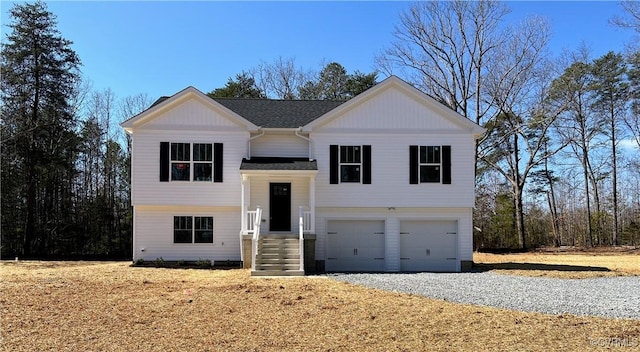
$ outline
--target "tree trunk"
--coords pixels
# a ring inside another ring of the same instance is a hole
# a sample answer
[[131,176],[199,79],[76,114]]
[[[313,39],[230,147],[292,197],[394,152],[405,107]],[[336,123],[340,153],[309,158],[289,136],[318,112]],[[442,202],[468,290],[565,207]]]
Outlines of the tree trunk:
[[618,220],[618,209],[617,186],[617,151],[616,147],[615,122],[615,115],[613,103],[610,107],[610,112],[611,116],[610,120],[611,124],[611,134],[612,156],[612,167],[613,209],[613,230],[612,245],[617,246],[619,241],[618,239],[619,235]]
[[587,165],[588,161],[585,150],[583,152],[583,156],[582,160],[583,172],[585,187],[585,199],[587,215],[586,223],[587,229],[587,236],[584,241],[588,240],[588,245],[593,247],[593,231],[591,221],[592,216],[590,206],[591,206],[590,201],[590,191],[589,184],[590,182],[589,177],[588,166]]
[[514,189],[514,206],[516,230],[519,247],[524,250],[527,247],[525,235],[524,214],[522,198],[524,185],[523,184],[521,175],[519,169],[520,163],[519,140],[519,135],[516,133],[513,134],[513,148],[514,162],[512,168],[514,179],[513,185]]
[[551,221],[553,238],[554,238],[554,246],[558,248],[561,244],[558,226],[557,219],[557,211],[555,208],[555,198],[551,190],[547,194],[547,199],[550,212]]
[[[586,159],[589,179],[591,183],[593,194],[593,198],[596,214],[597,216],[595,224],[596,225],[594,233],[595,237],[595,244],[600,245],[601,243],[602,219],[600,196],[597,180],[597,176],[589,160],[590,159]],[[592,247],[594,244],[592,241]]]
[[22,256],[29,258],[32,254],[31,246],[35,230],[36,208],[36,187],[35,172],[31,158],[27,158],[27,197],[26,220]]
[[[31,114],[28,126],[33,130],[29,134],[29,140],[25,147],[27,148],[25,161],[27,165],[26,169],[27,195],[26,224],[25,229],[23,249],[23,256],[28,257],[32,255],[32,250],[31,246],[33,241],[36,229],[35,223],[37,215],[37,185],[35,165],[37,160],[34,160],[35,146],[35,129],[38,123],[38,119],[40,84],[40,77],[38,73],[38,56],[34,57],[33,69],[35,73],[34,82],[34,95],[33,102],[31,106]],[[36,52],[37,47],[32,50]]]
[[[552,230],[554,239],[554,245],[558,248],[561,244],[560,232],[558,223],[557,206],[554,190],[554,180],[549,169],[548,158],[545,158],[544,163],[544,175],[549,186],[549,190],[547,193],[547,198],[551,219]],[[548,146],[545,141],[545,153],[548,153]]]
[[516,229],[518,236],[519,247],[524,250],[527,249],[527,246],[525,234],[524,213],[523,209],[522,194],[522,188],[518,186],[518,188],[514,202],[515,206],[516,224]]

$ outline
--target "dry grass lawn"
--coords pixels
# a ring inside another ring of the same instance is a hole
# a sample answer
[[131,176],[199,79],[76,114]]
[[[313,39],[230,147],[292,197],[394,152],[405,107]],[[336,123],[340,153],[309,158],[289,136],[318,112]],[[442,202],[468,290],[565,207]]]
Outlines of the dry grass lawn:
[[636,320],[620,320],[564,315],[559,316],[519,312],[477,306],[453,304],[443,301],[364,288],[323,278],[261,279],[251,278],[247,270],[216,270],[133,268],[127,263],[70,262],[26,262],[0,262],[1,349],[5,351],[468,351],[495,350],[540,351],[544,350],[587,351],[618,343],[640,349],[640,322]]
[[498,273],[505,274],[532,276],[540,276],[562,278],[576,278],[574,279],[619,276],[640,276],[640,250],[631,250],[614,252],[608,251],[592,251],[586,252],[582,251],[563,253],[565,252],[536,252],[512,254],[502,254],[474,253],[474,262],[477,269],[484,270],[490,270]]

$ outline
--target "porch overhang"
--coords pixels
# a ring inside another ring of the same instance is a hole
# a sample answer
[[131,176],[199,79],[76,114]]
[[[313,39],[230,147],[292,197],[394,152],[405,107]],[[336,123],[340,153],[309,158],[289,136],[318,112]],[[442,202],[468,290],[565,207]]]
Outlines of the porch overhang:
[[[297,207],[298,211],[298,235],[300,242],[300,270],[303,270],[304,260],[304,236],[315,233],[315,180],[318,173],[318,169],[316,160],[305,158],[259,157],[254,157],[250,159],[243,159],[240,167],[241,183],[241,228],[240,232],[243,260],[245,256],[244,241],[248,236],[252,235],[251,253],[255,261],[256,241],[255,234],[260,234],[260,225],[263,219],[256,220],[256,216],[263,211],[259,204],[251,204],[251,185],[253,179],[260,180],[265,178],[283,180],[291,180],[289,186],[304,179],[308,179],[308,202],[298,199]],[[271,216],[271,201],[270,197],[268,212]],[[249,210],[250,204],[255,210]],[[291,199],[287,206],[291,207]],[[269,191],[269,197],[273,194]],[[271,219],[268,224],[271,226]]]
[[275,174],[280,175],[303,175],[312,176],[318,174],[317,164],[316,160],[311,160],[307,158],[294,158],[272,157],[254,157],[250,159],[243,159],[240,168],[241,175],[271,175]]

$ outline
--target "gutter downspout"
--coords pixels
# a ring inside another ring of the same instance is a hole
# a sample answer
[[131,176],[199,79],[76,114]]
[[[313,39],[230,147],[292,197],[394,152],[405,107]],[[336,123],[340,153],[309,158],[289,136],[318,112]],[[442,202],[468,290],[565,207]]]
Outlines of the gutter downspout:
[[310,161],[313,160],[312,155],[312,142],[310,138],[300,135],[299,132],[302,131],[302,127],[300,127],[295,131],[295,135],[300,138],[306,140],[308,143],[308,157]]

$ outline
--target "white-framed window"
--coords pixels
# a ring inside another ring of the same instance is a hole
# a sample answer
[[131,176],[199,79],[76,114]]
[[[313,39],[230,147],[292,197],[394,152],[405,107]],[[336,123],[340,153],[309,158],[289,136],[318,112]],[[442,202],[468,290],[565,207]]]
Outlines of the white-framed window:
[[213,148],[211,143],[170,143],[170,169],[171,181],[212,181],[213,165]]
[[362,146],[340,146],[340,183],[359,183],[361,180],[362,160],[361,155]]
[[171,175],[171,181],[190,181],[191,169],[191,160],[190,143],[171,143],[170,147]]
[[419,163],[420,183],[440,183],[441,177],[441,146],[420,146],[419,151]]
[[213,149],[211,143],[193,143],[193,156],[194,164],[193,181],[212,181],[213,161]]
[[174,243],[213,243],[213,217],[199,216],[174,216]]
[[174,216],[174,243],[192,243],[193,222],[193,218],[190,216]]
[[194,243],[213,243],[213,217],[194,217]]

